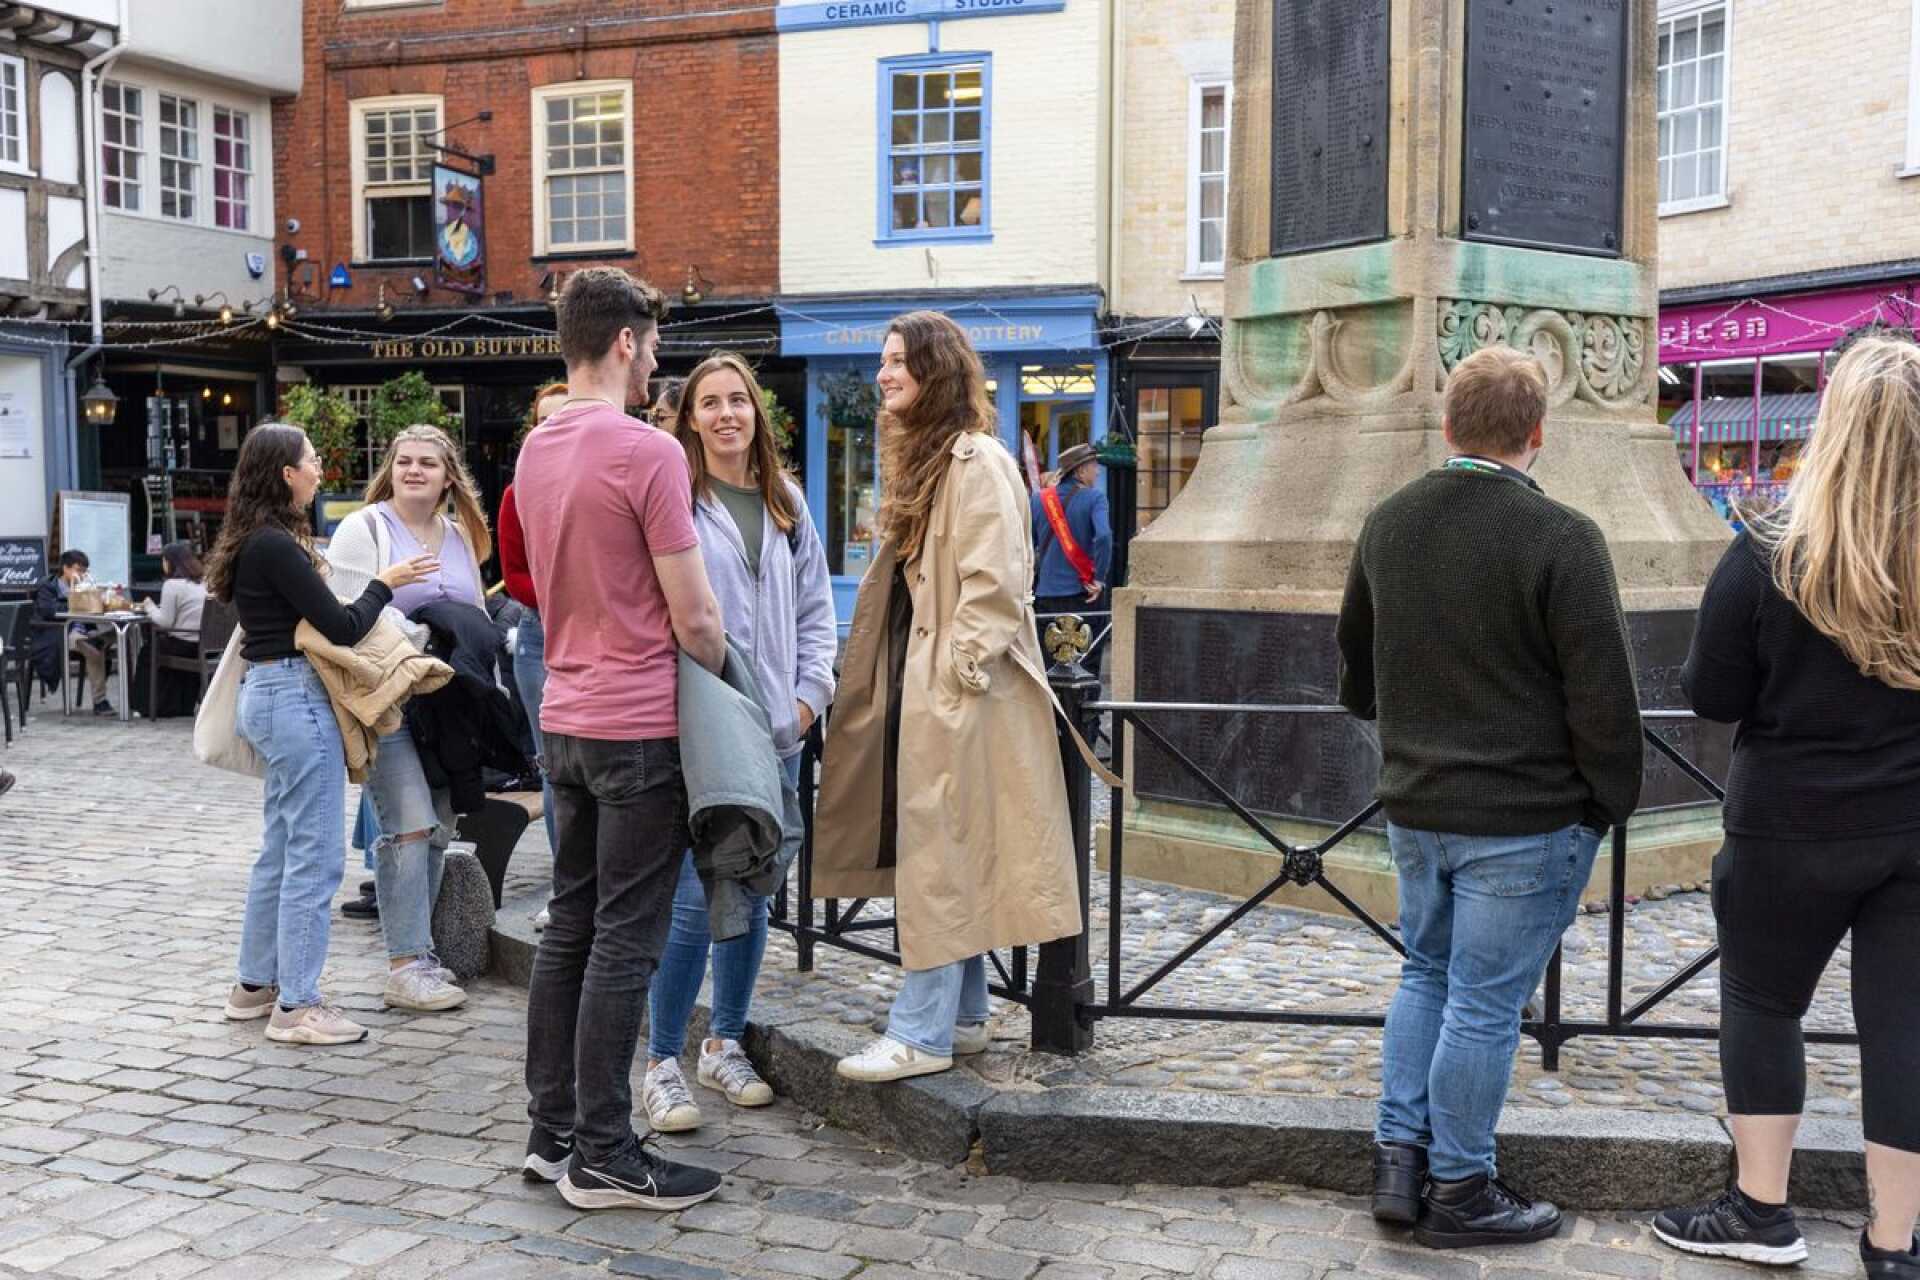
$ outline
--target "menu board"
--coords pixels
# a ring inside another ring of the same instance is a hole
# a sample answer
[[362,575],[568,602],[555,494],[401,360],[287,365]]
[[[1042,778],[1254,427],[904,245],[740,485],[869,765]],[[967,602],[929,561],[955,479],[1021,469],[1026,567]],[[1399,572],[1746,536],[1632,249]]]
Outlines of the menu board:
[[95,583],[131,585],[130,497],[126,494],[67,491],[58,492],[60,550],[80,550],[89,557],[89,576]]
[[0,537],[0,590],[30,589],[37,586],[47,573],[46,543],[43,537]]

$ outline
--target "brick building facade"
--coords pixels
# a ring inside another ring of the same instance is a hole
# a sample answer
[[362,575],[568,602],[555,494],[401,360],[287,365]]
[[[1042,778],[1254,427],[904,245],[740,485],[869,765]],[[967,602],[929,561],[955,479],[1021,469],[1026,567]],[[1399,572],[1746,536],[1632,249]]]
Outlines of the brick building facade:
[[[535,387],[561,372],[548,298],[569,272],[590,265],[619,265],[651,281],[676,301],[662,344],[662,376],[682,373],[715,346],[768,358],[769,381],[797,404],[801,388],[775,361],[778,327],[765,305],[779,289],[778,45],[770,12],[754,0],[647,0],[616,6],[582,0],[306,0],[303,36],[306,81],[300,97],[275,103],[273,125],[279,229],[276,268],[282,303],[294,306],[277,340],[282,379],[312,378],[356,398],[397,373],[418,368],[465,419],[470,461],[493,498],[504,481],[514,432]],[[479,172],[484,278],[463,292],[436,274],[434,211],[445,202],[446,173],[435,190],[433,163]],[[435,153],[432,142],[466,154]]]

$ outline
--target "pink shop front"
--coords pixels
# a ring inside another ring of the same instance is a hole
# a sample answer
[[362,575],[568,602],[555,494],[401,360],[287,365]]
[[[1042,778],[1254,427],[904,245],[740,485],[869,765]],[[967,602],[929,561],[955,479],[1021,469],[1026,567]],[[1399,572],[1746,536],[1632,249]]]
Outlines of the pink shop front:
[[1661,307],[1659,417],[1670,426],[1682,468],[1722,514],[1736,521],[1742,511],[1765,510],[1780,501],[1812,431],[1836,345],[1858,330],[1876,324],[1911,332],[1916,325],[1920,280],[1903,280],[1830,291],[1750,297]]

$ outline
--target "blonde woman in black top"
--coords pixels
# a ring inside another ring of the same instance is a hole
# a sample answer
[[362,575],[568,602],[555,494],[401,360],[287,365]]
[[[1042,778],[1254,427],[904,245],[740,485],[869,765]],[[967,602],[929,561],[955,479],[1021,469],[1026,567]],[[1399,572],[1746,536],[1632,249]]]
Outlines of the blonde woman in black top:
[[1724,813],[1726,842],[1714,863],[1712,897],[1720,945],[1722,1070],[1739,1170],[1736,1182],[1708,1204],[1661,1213],[1653,1226],[1660,1240],[1687,1252],[1786,1266],[1808,1255],[1786,1199],[1792,1149],[1806,1091],[1801,1021],[1831,955],[1851,931],[1853,1016],[1859,1034],[1870,1220],[1860,1243],[1865,1274],[1880,1280],[1920,1280],[1914,1229],[1920,1206],[1920,777],[1920,365],[1920,347],[1876,338],[1859,343],[1840,360],[1828,385],[1811,443],[1782,510],[1733,542],[1706,590],[1683,681],[1698,715],[1738,725]]

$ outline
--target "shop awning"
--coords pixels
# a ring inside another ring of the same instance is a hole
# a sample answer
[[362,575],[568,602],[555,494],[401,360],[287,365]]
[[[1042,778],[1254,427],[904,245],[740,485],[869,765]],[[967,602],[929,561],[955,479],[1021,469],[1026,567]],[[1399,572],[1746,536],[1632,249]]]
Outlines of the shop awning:
[[[1759,400],[1759,438],[1763,441],[1802,440],[1810,435],[1819,410],[1820,396],[1815,392],[1764,394]],[[1702,443],[1736,443],[1752,440],[1755,403],[1751,397],[1726,397],[1699,402]],[[1692,441],[1694,401],[1680,406],[1669,422],[1676,443],[1685,444]]]

